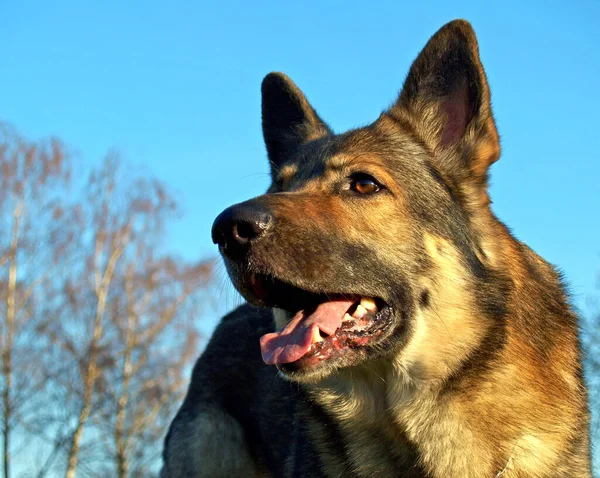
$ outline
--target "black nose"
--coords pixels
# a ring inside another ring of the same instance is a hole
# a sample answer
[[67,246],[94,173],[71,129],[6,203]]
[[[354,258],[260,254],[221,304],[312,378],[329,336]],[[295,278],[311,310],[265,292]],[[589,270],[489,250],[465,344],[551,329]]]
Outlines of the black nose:
[[272,219],[271,215],[260,206],[243,203],[226,209],[215,219],[212,229],[212,239],[215,244],[218,244],[222,253],[230,257],[244,253],[249,249],[251,242],[255,241],[261,237],[266,231]]

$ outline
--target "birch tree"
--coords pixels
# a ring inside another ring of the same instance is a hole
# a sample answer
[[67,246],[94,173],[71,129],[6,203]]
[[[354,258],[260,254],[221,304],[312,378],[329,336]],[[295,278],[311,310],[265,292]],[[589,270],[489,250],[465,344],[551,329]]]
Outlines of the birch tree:
[[122,166],[116,155],[109,155],[101,168],[89,177],[86,199],[77,206],[83,225],[73,222],[82,232],[78,249],[82,255],[81,265],[65,286],[65,305],[62,309],[63,318],[53,324],[60,327],[54,335],[58,353],[64,357],[59,363],[72,362],[79,373],[74,381],[75,393],[70,393],[74,427],[70,439],[65,477],[75,477],[87,430],[89,436],[85,466],[89,468],[94,461],[106,464],[108,458],[115,463],[114,473],[121,477],[130,476],[132,464],[140,468],[156,461],[164,428],[176,399],[183,389],[185,373],[197,351],[197,334],[195,324],[198,318],[198,305],[205,297],[207,279],[211,268],[209,263],[185,261],[159,252],[167,221],[177,215],[177,205],[161,182],[133,173]]
[[1,371],[0,378],[3,476],[9,478],[14,431],[19,428],[26,429],[34,424],[33,416],[36,412],[44,386],[40,368],[35,366],[35,357],[40,359],[35,338],[39,316],[37,312],[43,300],[52,300],[52,288],[61,256],[67,249],[69,237],[62,232],[55,219],[61,210],[61,194],[69,182],[70,172],[68,157],[65,147],[55,138],[35,142],[26,140],[7,124],[0,122],[0,337]]
[[[157,467],[164,434],[184,392],[191,366],[198,353],[199,334],[196,326],[209,302],[211,263],[203,260],[189,261],[168,252],[164,243],[170,221],[179,215],[177,205],[165,185],[147,173],[125,166],[116,154],[110,154],[77,188],[78,178],[71,179],[71,163],[65,147],[58,139],[28,141],[0,122],[0,424],[3,478],[10,478],[23,473],[40,478],[51,476],[111,476],[128,477],[152,475]],[[17,457],[20,468],[11,467]]]

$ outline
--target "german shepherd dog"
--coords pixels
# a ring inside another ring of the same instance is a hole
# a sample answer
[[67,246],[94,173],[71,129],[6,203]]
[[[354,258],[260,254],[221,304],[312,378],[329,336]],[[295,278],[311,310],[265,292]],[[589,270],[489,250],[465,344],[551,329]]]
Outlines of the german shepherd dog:
[[515,238],[491,211],[487,188],[488,168],[500,155],[499,139],[491,110],[489,89],[472,27],[464,20],[449,22],[433,36],[412,65],[397,101],[371,125],[335,135],[292,81],[281,73],[270,73],[262,83],[262,123],[273,180],[267,194],[226,209],[215,220],[212,231],[234,285],[248,302],[223,319],[196,365],[186,399],[171,426],[165,444],[162,477],[407,477],[458,478],[591,477],[587,401],[582,375],[577,318],[570,306],[558,271]]

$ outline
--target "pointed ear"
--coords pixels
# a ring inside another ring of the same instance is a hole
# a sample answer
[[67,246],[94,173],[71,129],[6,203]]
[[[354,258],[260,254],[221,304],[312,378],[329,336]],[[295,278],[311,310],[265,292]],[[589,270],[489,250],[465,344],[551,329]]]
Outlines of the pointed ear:
[[269,73],[262,82],[262,124],[264,138],[272,171],[276,170],[284,161],[288,155],[292,153],[303,143],[331,134],[332,132],[326,123],[322,121],[298,87],[283,73]]
[[489,86],[480,60],[476,36],[470,24],[463,20],[456,20],[442,27],[429,41],[412,65],[398,100],[387,114],[410,123],[430,147],[434,153],[437,166],[454,180],[478,179],[477,183],[485,184],[488,167],[499,158],[500,150],[499,140],[491,109]]

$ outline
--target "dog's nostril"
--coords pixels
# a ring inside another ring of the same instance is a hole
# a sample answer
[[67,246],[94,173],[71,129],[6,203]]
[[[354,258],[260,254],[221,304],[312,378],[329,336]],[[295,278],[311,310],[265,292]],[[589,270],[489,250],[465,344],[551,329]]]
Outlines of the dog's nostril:
[[253,224],[248,222],[239,222],[233,225],[233,234],[238,243],[245,244],[259,235],[260,231],[257,224]]
[[227,241],[225,236],[223,232],[219,229],[215,228],[213,228],[212,233],[212,242],[217,245],[221,247],[225,247]]

